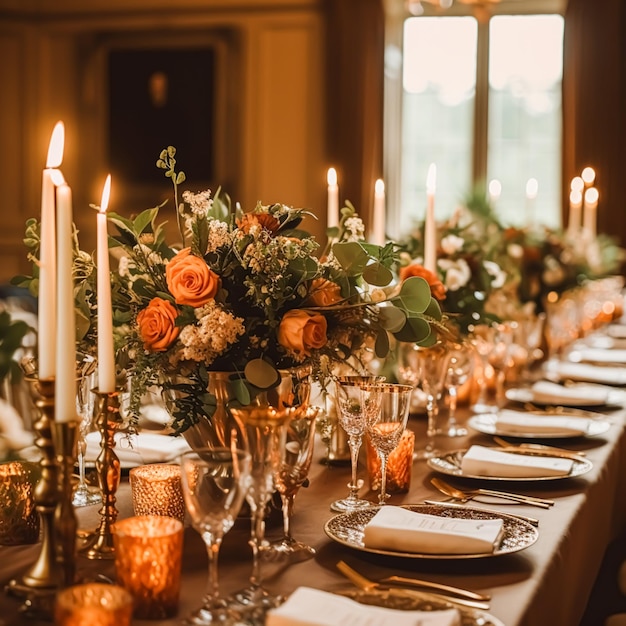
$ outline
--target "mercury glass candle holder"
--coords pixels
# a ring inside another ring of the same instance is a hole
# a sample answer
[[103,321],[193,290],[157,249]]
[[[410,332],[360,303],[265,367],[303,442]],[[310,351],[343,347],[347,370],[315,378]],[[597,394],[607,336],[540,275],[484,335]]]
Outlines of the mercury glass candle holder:
[[138,516],[152,515],[169,516],[184,522],[185,512],[185,506],[182,493],[181,478],[181,469],[179,465],[169,464],[148,464],[131,469],[129,474],[134,514]]
[[158,516],[135,516],[116,522],[113,526],[113,534],[115,549],[115,565],[118,583],[131,593],[134,599],[134,617],[141,619],[163,619],[172,617],[177,613],[179,600],[183,541],[183,525],[181,521],[170,517]]
[[[415,437],[415,433],[407,429],[403,433],[397,446],[389,456],[386,469],[386,491],[391,494],[408,492],[411,483]],[[379,491],[381,484],[381,463],[378,453],[367,436],[366,456],[370,490]]]
[[132,595],[120,586],[101,583],[87,583],[66,588],[57,594],[54,613],[54,622],[56,626],[130,626],[132,617],[133,601]]
[[40,527],[39,516],[35,508],[34,489],[36,481],[40,473],[37,464],[17,461],[0,464],[0,545],[6,546],[36,543],[39,537]]

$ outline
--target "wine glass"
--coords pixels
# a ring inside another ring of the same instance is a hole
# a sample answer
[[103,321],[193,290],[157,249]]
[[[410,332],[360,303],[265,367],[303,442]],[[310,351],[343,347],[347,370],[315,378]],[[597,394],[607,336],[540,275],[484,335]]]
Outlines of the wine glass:
[[278,461],[274,476],[275,487],[281,497],[283,518],[283,537],[267,546],[268,556],[272,553],[279,555],[297,555],[303,559],[312,557],[315,553],[314,548],[293,538],[291,531],[291,520],[295,498],[300,488],[308,476],[313,454],[316,429],[316,419],[320,409],[316,407],[310,407],[287,422],[286,426],[281,432],[280,442],[277,451]]
[[347,512],[369,507],[373,504],[370,501],[358,498],[358,492],[364,481],[357,481],[357,469],[359,452],[368,423],[377,417],[380,410],[381,394],[376,384],[384,382],[383,376],[346,376],[338,377],[335,382],[335,397],[338,410],[338,419],[341,427],[347,432],[351,458],[351,480],[348,485],[349,491],[348,497],[334,501],[331,505],[331,510],[338,512]]
[[100,489],[87,483],[85,477],[85,457],[87,445],[86,436],[94,430],[94,416],[95,396],[92,390],[95,386],[96,371],[96,361],[93,357],[86,355],[79,364],[77,386],[76,406],[79,419],[77,450],[77,455],[79,475],[78,483],[73,493],[72,502],[73,506],[80,507],[99,503],[103,500]]
[[249,454],[243,450],[217,447],[218,448],[202,448],[184,453],[181,457],[181,480],[184,500],[194,528],[200,535],[206,544],[209,562],[207,591],[200,608],[186,619],[183,623],[196,626],[214,624],[236,624],[238,615],[229,608],[227,601],[220,597],[218,577],[218,556],[223,537],[231,528],[241,507],[249,485],[251,458]]
[[248,586],[234,594],[233,599],[239,606],[240,613],[253,622],[262,620],[266,611],[278,605],[283,598],[274,596],[262,586],[260,551],[268,546],[265,537],[265,521],[266,507],[274,491],[274,478],[278,461],[277,451],[286,422],[304,411],[302,406],[279,409],[269,406],[248,405],[240,407],[231,407],[231,411],[241,426],[246,448],[250,452],[251,458],[250,485],[245,497],[251,512],[251,532],[250,545],[252,549],[252,569]]
[[447,347],[446,360],[446,371],[444,381],[444,385],[447,391],[449,399],[449,407],[447,424],[444,429],[444,434],[451,437],[465,436],[468,432],[466,428],[459,426],[456,420],[456,413],[458,401],[458,389],[467,382],[472,371],[474,354],[470,344],[466,342],[461,341],[459,342],[450,342]]
[[380,459],[381,465],[381,480],[378,504],[382,506],[389,496],[386,492],[386,474],[387,462],[390,454],[397,446],[407,423],[412,392],[414,388],[409,385],[390,383],[382,383],[375,386],[381,395],[380,412],[367,424],[367,430],[370,440]]
[[415,354],[415,362],[419,372],[419,378],[422,388],[426,395],[427,425],[427,443],[423,450],[416,451],[415,458],[419,460],[424,460],[436,456],[438,452],[435,447],[435,438],[439,431],[437,420],[439,412],[439,400],[446,371],[446,348],[444,343],[438,342],[432,346],[426,347],[418,347]]

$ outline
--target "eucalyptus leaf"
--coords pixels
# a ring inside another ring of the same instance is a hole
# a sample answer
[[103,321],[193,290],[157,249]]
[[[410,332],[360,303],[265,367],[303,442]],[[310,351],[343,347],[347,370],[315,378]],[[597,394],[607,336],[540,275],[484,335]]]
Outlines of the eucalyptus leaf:
[[379,322],[382,328],[392,333],[400,330],[405,324],[407,317],[406,313],[402,310],[394,306],[379,306]]
[[429,335],[423,340],[416,343],[422,347],[430,347],[436,344],[438,340],[437,334],[431,330],[431,331]]
[[253,385],[261,389],[268,389],[277,385],[280,379],[280,374],[276,368],[271,364],[263,359],[251,359],[245,366],[244,373],[247,380]]
[[366,266],[363,271],[363,277],[369,284],[382,287],[390,284],[393,279],[392,271],[377,261]]
[[423,317],[408,317],[404,326],[400,331],[393,333],[397,340],[410,343],[418,343],[426,339],[431,332],[429,323]]
[[371,258],[364,249],[358,242],[337,242],[332,247],[332,251],[335,257],[344,269],[347,274],[351,276],[360,276]]
[[442,321],[443,315],[440,306],[437,300],[431,297],[431,300],[428,306],[424,312],[424,315],[432,318],[438,321]]
[[429,285],[427,281],[421,277],[410,277],[402,283],[399,294],[393,299],[393,303],[400,308],[410,313],[422,313],[427,309],[431,302],[431,294]]
[[230,380],[230,386],[232,390],[234,397],[241,405],[246,406],[250,404],[251,400],[251,396],[250,391],[244,379],[238,377]]
[[387,332],[382,328],[377,334],[375,342],[375,353],[377,357],[383,359],[388,355],[390,346],[389,342],[389,338]]

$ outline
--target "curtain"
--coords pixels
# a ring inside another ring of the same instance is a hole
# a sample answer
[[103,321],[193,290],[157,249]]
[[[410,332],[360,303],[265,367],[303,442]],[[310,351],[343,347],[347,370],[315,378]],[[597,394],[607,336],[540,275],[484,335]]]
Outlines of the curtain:
[[622,0],[569,0],[565,16],[563,90],[563,181],[564,215],[566,224],[570,180],[589,164],[596,172],[596,186],[599,192],[598,215],[598,232],[618,237],[622,246],[626,246],[626,140],[625,129],[626,107],[626,3]]
[[328,163],[337,169],[341,196],[340,203],[349,200],[366,223],[370,226],[373,207],[374,181],[382,176],[384,13],[381,0],[326,0],[327,52],[327,129]]

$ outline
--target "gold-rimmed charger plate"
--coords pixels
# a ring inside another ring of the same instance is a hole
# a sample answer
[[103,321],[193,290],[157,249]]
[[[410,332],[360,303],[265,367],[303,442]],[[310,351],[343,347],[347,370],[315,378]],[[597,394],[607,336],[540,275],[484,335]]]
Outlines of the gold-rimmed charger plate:
[[[473,429],[484,434],[501,436],[513,438],[548,439],[556,439],[599,436],[609,430],[612,423],[601,414],[594,414],[585,411],[586,428],[579,431],[571,429],[564,429],[560,430],[556,427],[550,431],[532,431],[532,427],[529,426],[528,430],[511,430],[498,423],[498,415],[494,413],[490,414],[480,414],[471,416],[467,423]],[[566,410],[561,413],[550,411],[530,411],[530,415],[553,417],[569,417]],[[572,417],[580,417],[573,414]]]
[[[519,482],[529,482],[555,480],[560,480],[582,476],[591,470],[593,466],[590,461],[581,457],[572,460],[572,468],[569,474],[565,475],[553,475],[526,477],[508,477],[468,474],[464,472],[461,467],[462,458],[468,449],[462,449],[440,454],[428,459],[427,463],[430,468],[444,474],[461,478],[470,478],[488,481]],[[559,456],[548,452],[525,449],[518,451],[506,451],[512,454],[520,454],[528,456],[553,457]]]
[[327,521],[323,529],[327,536],[338,543],[357,550],[375,554],[416,559],[470,559],[491,557],[514,553],[524,549],[535,543],[538,537],[538,530],[526,521],[503,513],[470,508],[463,508],[419,504],[415,505],[405,505],[401,507],[415,512],[449,518],[477,520],[503,519],[503,532],[499,545],[490,553],[442,554],[407,552],[369,548],[363,544],[363,535],[365,527],[379,510],[380,505],[356,511],[338,514]]

